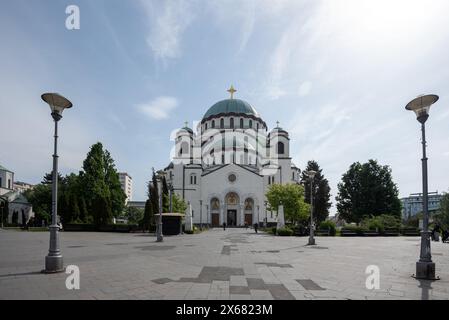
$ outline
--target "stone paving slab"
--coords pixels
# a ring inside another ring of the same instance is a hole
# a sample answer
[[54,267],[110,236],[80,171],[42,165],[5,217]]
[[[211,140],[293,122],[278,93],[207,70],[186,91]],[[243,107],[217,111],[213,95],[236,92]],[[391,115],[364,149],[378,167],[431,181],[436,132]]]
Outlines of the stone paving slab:
[[[62,232],[60,236],[65,265],[73,264],[80,268],[80,290],[68,290],[65,285],[67,274],[63,273],[49,275],[41,273],[48,248],[49,233],[43,232],[1,231],[0,239],[0,299],[172,299],[201,299],[220,300],[237,299],[254,300],[277,299],[363,299],[449,299],[449,244],[432,243],[433,258],[440,281],[418,281],[412,277],[419,254],[420,237],[366,238],[316,237],[317,246],[306,246],[307,238],[299,237],[277,237],[244,229],[214,229],[200,234],[165,237],[163,243],[156,243],[154,235],[136,234]],[[380,289],[368,290],[365,285],[367,275],[365,271],[368,265],[377,265],[380,270]]]

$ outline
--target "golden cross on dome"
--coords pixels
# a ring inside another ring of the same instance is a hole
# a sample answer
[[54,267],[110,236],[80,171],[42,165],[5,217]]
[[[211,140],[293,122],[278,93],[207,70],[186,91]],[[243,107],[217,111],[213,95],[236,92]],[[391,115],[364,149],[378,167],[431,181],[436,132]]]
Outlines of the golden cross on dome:
[[230,99],[233,99],[233,96],[235,92],[236,92],[238,91],[234,89],[233,85],[231,85],[230,89],[227,90],[227,93],[228,91],[231,95]]

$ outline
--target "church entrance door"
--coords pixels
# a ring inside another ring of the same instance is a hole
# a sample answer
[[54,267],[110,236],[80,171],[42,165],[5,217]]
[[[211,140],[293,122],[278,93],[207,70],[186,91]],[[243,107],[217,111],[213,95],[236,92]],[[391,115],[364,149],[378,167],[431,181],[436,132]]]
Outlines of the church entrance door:
[[237,210],[228,210],[227,215],[227,226],[236,226],[237,224]]
[[219,214],[217,214],[213,213],[212,216],[212,226],[214,227],[218,227],[219,225]]
[[252,226],[252,214],[245,214],[245,222],[248,226]]

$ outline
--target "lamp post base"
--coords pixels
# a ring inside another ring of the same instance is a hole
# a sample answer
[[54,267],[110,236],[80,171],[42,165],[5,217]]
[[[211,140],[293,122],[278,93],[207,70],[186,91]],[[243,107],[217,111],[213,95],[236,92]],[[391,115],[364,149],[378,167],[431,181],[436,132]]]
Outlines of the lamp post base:
[[44,273],[55,273],[64,272],[65,270],[63,266],[63,257],[64,256],[61,255],[57,256],[46,256],[45,259],[45,270],[41,271]]
[[315,239],[313,237],[309,237],[308,241],[308,245],[315,245],[316,243],[315,244]]
[[414,278],[418,279],[431,280],[436,280],[440,279],[435,276],[435,263],[433,262],[423,262],[419,261],[417,262],[416,263],[416,275],[414,275]]

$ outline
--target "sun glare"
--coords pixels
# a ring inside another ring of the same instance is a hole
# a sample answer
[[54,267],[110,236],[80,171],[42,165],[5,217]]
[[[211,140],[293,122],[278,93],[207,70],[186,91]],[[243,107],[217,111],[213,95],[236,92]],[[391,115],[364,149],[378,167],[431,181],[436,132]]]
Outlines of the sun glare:
[[343,1],[324,1],[321,10],[323,21],[329,32],[339,41],[344,41],[347,45],[371,50],[380,46],[391,49],[400,48],[416,41],[433,36],[429,31],[437,24],[444,21],[443,13],[449,9],[449,1],[431,0],[433,1],[411,0],[345,0]]

